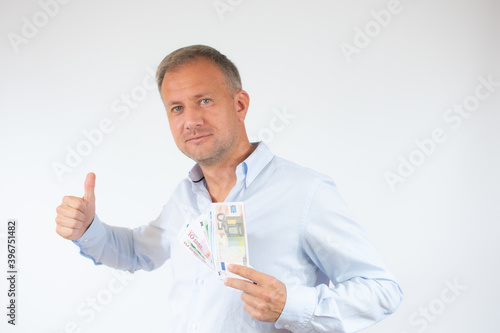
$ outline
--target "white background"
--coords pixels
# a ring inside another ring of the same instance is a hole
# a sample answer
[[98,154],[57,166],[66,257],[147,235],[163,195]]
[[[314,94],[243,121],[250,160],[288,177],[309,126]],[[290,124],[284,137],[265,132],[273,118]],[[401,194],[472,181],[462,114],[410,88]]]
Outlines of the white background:
[[[265,138],[274,153],[330,175],[396,275],[406,295],[397,313],[364,332],[378,333],[451,332],[497,332],[495,320],[500,304],[498,281],[500,171],[500,86],[454,129],[443,117],[449,109],[473,95],[481,77],[500,81],[500,2],[483,0],[401,0],[398,13],[378,31],[372,11],[386,10],[390,1],[244,1],[229,1],[231,9],[219,15],[212,0],[171,1],[75,0],[59,5],[45,23],[42,6],[36,1],[0,0],[0,215],[2,238],[0,266],[6,272],[5,236],[7,219],[18,219],[18,326],[6,325],[7,284],[3,272],[0,285],[0,332],[169,332],[169,305],[165,300],[171,279],[168,264],[153,272],[136,272],[123,288],[109,268],[98,266],[78,254],[78,248],[55,233],[55,210],[64,195],[82,195],[85,176],[90,170],[97,174],[97,212],[106,223],[128,227],[143,225],[158,216],[174,187],[186,174],[193,163],[177,150],[169,132],[167,119],[157,91],[151,89],[128,115],[113,112],[112,105],[133,92],[168,53],[180,47],[200,43],[216,47],[239,66],[244,86],[252,98],[246,125],[251,138]],[[74,149],[86,139],[81,130],[94,130],[102,119],[109,118],[115,128],[77,165],[58,179],[53,163],[66,164],[67,147]],[[386,172],[397,173],[401,158],[419,157],[415,140],[425,140],[439,127],[447,137],[392,191],[385,178]],[[347,58],[341,49],[342,42],[355,46],[356,30],[368,27],[372,28],[370,43]],[[23,26],[35,19],[40,27],[20,44],[11,43],[13,34],[23,37]],[[91,319],[89,302],[98,297],[104,304]],[[276,111],[293,115],[287,123],[276,120]],[[459,284],[463,290],[450,291],[446,283]],[[111,294],[109,284],[123,290]],[[421,314],[430,308],[428,318]]]

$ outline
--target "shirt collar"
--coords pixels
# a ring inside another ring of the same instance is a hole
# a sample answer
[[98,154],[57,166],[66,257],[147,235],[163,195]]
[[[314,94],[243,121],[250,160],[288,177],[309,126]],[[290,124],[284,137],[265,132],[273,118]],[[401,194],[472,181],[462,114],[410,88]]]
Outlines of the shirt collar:
[[194,183],[197,183],[204,179],[204,176],[202,171],[198,164],[199,163],[196,163],[189,172],[188,176],[190,180]]
[[[275,156],[263,142],[256,142],[252,143],[256,148],[249,157],[237,166],[237,172],[241,168],[245,178],[245,184],[247,188],[257,177],[261,172],[271,161]],[[204,179],[203,173],[199,165],[195,164],[188,174],[189,179],[194,183],[198,183]]]

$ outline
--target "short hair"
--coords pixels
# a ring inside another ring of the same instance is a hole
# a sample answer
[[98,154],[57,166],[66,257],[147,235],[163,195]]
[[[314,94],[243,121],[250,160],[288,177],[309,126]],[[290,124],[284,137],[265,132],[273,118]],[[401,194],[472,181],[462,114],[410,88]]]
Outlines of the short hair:
[[236,66],[224,55],[214,48],[204,45],[193,45],[178,49],[172,52],[164,58],[158,67],[156,75],[156,79],[160,92],[164,77],[167,72],[187,63],[191,63],[201,58],[206,58],[219,67],[223,74],[227,85],[231,93],[234,94],[242,89],[240,74]]

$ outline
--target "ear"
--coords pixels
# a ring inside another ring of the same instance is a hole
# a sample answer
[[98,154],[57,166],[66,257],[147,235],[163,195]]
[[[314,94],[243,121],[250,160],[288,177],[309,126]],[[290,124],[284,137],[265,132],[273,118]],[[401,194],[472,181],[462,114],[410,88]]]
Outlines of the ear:
[[250,99],[249,95],[246,91],[242,90],[241,90],[235,94],[234,98],[235,108],[237,112],[237,115],[240,121],[243,123],[245,119],[249,106]]

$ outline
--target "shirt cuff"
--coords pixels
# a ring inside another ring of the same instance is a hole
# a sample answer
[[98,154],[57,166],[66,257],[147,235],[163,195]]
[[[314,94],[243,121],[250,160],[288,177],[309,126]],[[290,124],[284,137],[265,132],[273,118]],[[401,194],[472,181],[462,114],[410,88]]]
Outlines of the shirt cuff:
[[316,289],[317,288],[297,285],[291,286],[286,285],[287,294],[286,303],[280,316],[275,323],[275,327],[278,329],[285,329],[297,333],[303,331],[304,329],[311,320],[314,312],[317,300],[317,293]]
[[85,249],[91,248],[100,242],[105,235],[106,231],[103,221],[102,223],[96,214],[91,224],[83,235],[79,239],[71,241],[75,244],[80,248],[80,254],[85,257],[89,258],[93,260],[94,264],[99,265],[101,264],[96,261],[93,257],[85,253]]

